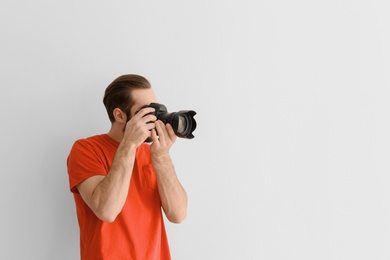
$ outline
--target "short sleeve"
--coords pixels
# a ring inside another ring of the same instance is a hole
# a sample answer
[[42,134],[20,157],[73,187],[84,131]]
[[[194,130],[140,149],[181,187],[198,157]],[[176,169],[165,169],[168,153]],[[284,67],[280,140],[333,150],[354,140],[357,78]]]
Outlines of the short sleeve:
[[98,154],[95,150],[93,146],[85,140],[79,140],[74,143],[67,160],[68,173],[69,179],[70,190],[74,193],[79,193],[76,186],[88,178],[97,175],[107,175],[107,170],[101,159]]

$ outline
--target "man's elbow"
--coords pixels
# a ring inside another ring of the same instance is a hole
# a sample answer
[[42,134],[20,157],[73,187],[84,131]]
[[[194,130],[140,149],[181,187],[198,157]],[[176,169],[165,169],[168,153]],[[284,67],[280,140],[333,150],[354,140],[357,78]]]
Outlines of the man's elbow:
[[185,210],[184,210],[179,213],[174,214],[170,214],[167,218],[171,223],[178,224],[182,223],[185,219],[187,215],[187,211]]
[[115,212],[111,212],[106,210],[107,211],[103,211],[95,212],[95,214],[98,218],[104,222],[106,222],[111,223],[115,221],[118,215],[119,214]]

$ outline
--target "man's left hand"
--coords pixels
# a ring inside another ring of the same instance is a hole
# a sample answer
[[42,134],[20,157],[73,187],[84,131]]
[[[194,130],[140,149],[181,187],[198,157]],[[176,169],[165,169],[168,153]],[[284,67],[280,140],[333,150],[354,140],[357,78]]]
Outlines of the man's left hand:
[[[169,150],[176,140],[176,136],[172,127],[170,124],[164,124],[161,120],[157,120],[155,123],[155,129],[151,129],[151,137],[153,142],[151,146],[151,152],[152,156],[156,159],[162,159],[166,156],[169,155]],[[158,132],[158,137],[157,135]]]

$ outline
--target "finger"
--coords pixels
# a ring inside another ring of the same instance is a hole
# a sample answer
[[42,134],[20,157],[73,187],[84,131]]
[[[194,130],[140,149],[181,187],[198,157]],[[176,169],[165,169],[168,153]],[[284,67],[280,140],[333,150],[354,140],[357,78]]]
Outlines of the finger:
[[151,132],[151,136],[153,143],[155,143],[159,141],[159,137],[158,137],[155,129],[152,129]]
[[140,119],[143,123],[147,123],[154,122],[158,119],[157,118],[155,115],[149,114],[150,115],[146,115],[141,119]]
[[155,111],[155,109],[151,107],[148,107],[144,108],[140,110],[137,112],[136,113],[134,117],[136,117],[136,116],[140,118],[145,117],[145,115],[149,114],[153,114]]
[[149,130],[155,129],[156,125],[155,123],[151,122],[150,122],[146,124],[146,128]]
[[176,135],[172,126],[168,123],[167,125],[166,123],[166,127],[169,138],[172,142],[175,142],[177,136]]
[[160,142],[165,142],[167,133],[166,132],[165,126],[163,122],[159,120],[157,120],[155,124],[156,126],[156,130],[158,134]]

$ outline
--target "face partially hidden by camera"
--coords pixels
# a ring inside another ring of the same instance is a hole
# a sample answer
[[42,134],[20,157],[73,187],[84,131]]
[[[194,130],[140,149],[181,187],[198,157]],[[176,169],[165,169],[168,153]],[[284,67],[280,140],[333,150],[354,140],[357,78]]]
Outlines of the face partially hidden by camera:
[[[150,88],[147,89],[133,89],[131,93],[132,99],[133,104],[130,110],[130,117],[125,119],[126,120],[121,123],[122,134],[123,134],[126,128],[126,123],[136,114],[142,109],[148,106],[149,104],[157,101],[154,91]],[[127,113],[124,112],[126,111],[122,111],[121,113],[125,118]]]
[[[132,91],[132,97],[133,105],[130,111],[130,117],[125,121],[129,121],[133,117],[141,110],[147,107],[153,107],[155,110],[154,115],[165,124],[168,123],[172,126],[175,133],[178,137],[191,139],[194,138],[192,133],[196,127],[196,122],[194,118],[196,112],[192,110],[180,110],[182,111],[168,113],[167,108],[163,105],[157,103],[155,95],[153,89],[136,89]],[[124,132],[126,128],[126,125],[122,125],[122,131]],[[145,140],[145,142],[152,142],[150,137]]]

